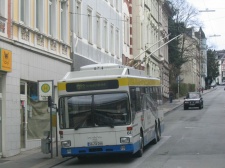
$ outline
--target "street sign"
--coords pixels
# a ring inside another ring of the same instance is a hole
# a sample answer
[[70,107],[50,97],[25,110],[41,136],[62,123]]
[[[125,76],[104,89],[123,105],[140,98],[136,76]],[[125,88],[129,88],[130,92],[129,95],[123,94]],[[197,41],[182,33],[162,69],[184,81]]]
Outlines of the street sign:
[[48,96],[54,97],[53,96],[53,80],[44,80],[42,81],[38,81],[38,100],[41,101],[48,101]]
[[2,71],[11,72],[12,70],[12,52],[8,50],[0,48],[0,70]]

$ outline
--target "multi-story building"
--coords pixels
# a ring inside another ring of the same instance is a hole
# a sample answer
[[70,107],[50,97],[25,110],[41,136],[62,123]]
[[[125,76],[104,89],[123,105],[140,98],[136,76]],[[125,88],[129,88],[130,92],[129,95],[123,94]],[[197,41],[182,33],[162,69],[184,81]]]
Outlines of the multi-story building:
[[197,33],[198,39],[199,37],[200,45],[200,56],[199,54],[200,58],[199,60],[200,62],[199,61],[200,69],[200,73],[199,71],[200,77],[200,82],[199,87],[201,87],[205,88],[206,86],[205,78],[207,77],[207,43],[206,45],[207,39],[204,32],[203,31],[201,27],[200,27],[198,32]]
[[198,88],[200,79],[199,76],[199,40],[196,36],[194,28],[189,28],[188,30],[187,28],[186,34],[183,35],[185,40],[184,46],[185,50],[183,54],[184,59],[188,60],[183,64],[181,68],[181,72],[180,79],[182,83],[193,84],[196,86],[196,90]]
[[57,81],[63,77],[71,68],[72,61],[70,57],[70,39],[69,8],[70,2],[67,0],[6,0],[0,0],[0,41],[1,59],[5,61],[6,65],[0,69],[0,156],[6,157],[18,154],[22,150],[28,150],[40,146],[44,131],[50,129],[49,120],[50,116],[48,111],[47,103],[38,99],[38,82],[49,80],[53,83],[53,98],[57,98],[55,91]]
[[161,22],[160,31],[160,38],[163,39],[163,40],[159,42],[160,46],[164,46],[160,48],[160,55],[161,60],[159,64],[160,70],[160,76],[162,87],[163,96],[166,98],[170,97],[169,96],[169,60],[168,49],[168,45],[164,45],[168,42],[169,37],[168,34],[168,17],[172,14],[168,3],[165,0],[165,2],[162,6],[162,14],[160,24]]
[[123,49],[122,54],[122,64],[124,65],[128,65],[129,63],[129,61],[131,61],[133,57],[132,56],[132,34],[131,36],[132,28],[132,4],[130,0],[124,0],[123,7],[122,6],[123,20],[123,27],[122,36],[124,37],[120,39],[124,40],[122,42],[123,47],[121,48]]
[[220,50],[216,51],[216,54],[218,58],[219,64],[219,75],[216,79],[216,82],[219,84],[224,84],[225,82],[225,50]]
[[7,58],[7,65],[0,67],[0,156],[6,157],[18,154],[22,150],[26,150],[41,146],[44,131],[49,130],[49,115],[46,102],[40,102],[38,92],[40,81],[53,81],[53,98],[57,99],[56,86],[56,82],[64,76],[67,71],[74,70],[78,70],[81,66],[93,63],[115,63],[127,65],[132,59],[136,59],[133,64],[137,68],[145,70],[148,75],[162,79],[163,90],[168,92],[168,47],[159,48],[168,40],[161,41],[167,34],[168,25],[167,16],[168,12],[163,0],[154,0],[150,1],[140,0],[101,0],[95,1],[83,0],[5,0],[0,0],[0,41],[1,59]]
[[171,13],[170,12],[170,8],[164,0],[156,0],[148,1],[140,0],[138,1],[132,1],[132,47],[133,53],[132,51],[134,62],[137,64],[133,66],[137,67],[136,68],[145,70],[146,74],[151,76],[160,78],[161,79],[163,95],[168,98],[169,86],[169,79],[168,56],[168,46],[166,43],[168,40],[168,17]]
[[206,85],[205,83],[205,79],[207,76],[207,51],[206,38],[204,33],[202,29],[201,28],[196,32],[194,28],[194,27],[187,29],[185,36],[184,34],[185,41],[184,45],[185,51],[184,49],[183,57],[188,61],[182,65],[181,73],[180,78],[181,79],[183,83],[193,84],[195,85],[195,89],[197,90],[203,87],[204,89]]
[[87,65],[93,63],[115,63],[122,64],[122,45],[122,26],[124,22],[122,14],[122,9],[123,1],[119,0],[100,0],[96,1],[84,0],[71,0],[71,9],[70,7],[71,20],[72,46],[73,70],[79,70],[81,66]]

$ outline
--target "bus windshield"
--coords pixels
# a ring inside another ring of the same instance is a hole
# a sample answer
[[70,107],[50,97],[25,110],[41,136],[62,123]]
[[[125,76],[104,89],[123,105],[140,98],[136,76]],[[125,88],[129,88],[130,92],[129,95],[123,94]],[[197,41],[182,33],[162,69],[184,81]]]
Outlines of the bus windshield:
[[76,130],[80,128],[101,127],[106,127],[104,126],[111,127],[125,125],[130,124],[131,120],[130,106],[128,97],[128,93],[108,93],[106,94],[97,94],[83,95],[63,97],[59,99],[59,104],[60,126],[61,129],[74,129]]

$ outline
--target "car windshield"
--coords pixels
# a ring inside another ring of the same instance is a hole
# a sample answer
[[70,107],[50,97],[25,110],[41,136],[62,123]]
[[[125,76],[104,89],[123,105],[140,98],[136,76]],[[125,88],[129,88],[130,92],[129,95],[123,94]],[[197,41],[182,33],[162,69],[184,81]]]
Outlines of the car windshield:
[[188,98],[195,99],[195,98],[199,98],[200,97],[199,93],[189,93],[189,94]]
[[88,95],[76,96],[66,97],[60,98],[59,104],[60,118],[60,128],[73,128],[76,130],[80,128],[98,127],[105,126],[112,127],[120,125],[125,125],[130,123],[129,102],[127,93],[112,93],[108,94],[104,94]]

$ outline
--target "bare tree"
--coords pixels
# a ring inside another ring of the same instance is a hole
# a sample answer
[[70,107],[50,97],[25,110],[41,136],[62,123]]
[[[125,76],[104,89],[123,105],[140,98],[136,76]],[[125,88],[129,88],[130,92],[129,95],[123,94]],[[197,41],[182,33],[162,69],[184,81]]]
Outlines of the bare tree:
[[197,17],[199,13],[199,11],[185,0],[170,0],[171,3],[175,11],[174,20],[177,22],[182,23],[180,22],[184,23],[185,27],[200,27],[201,23],[199,21]]
[[[199,43],[199,39],[196,35],[195,33],[197,28],[199,29],[199,28],[201,24],[198,19],[198,14],[199,14],[198,10],[191,5],[185,0],[170,0],[170,3],[172,7],[173,13],[174,11],[173,16],[171,20],[172,24],[170,24],[169,31],[172,35],[172,36],[176,36],[181,33],[184,35],[182,37],[178,39],[176,43],[170,43],[172,44],[168,45],[174,49],[169,48],[170,72],[170,84],[174,83],[176,82],[176,78],[186,71],[188,70],[182,68],[185,64],[186,63],[195,59],[197,63],[198,61],[198,57]],[[175,50],[175,55],[174,53]],[[186,67],[187,68],[187,64]]]

